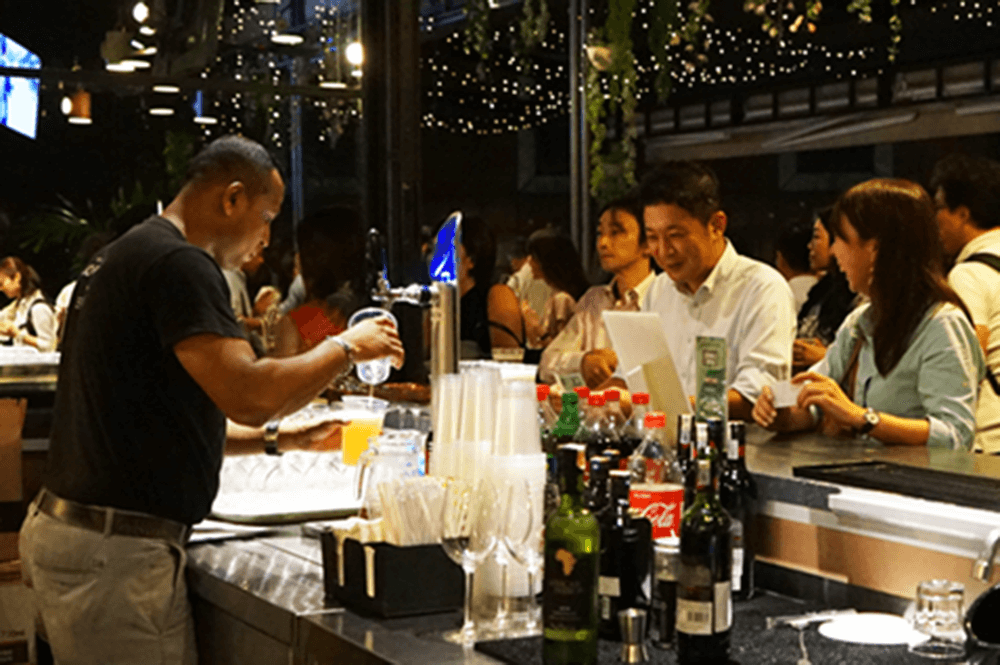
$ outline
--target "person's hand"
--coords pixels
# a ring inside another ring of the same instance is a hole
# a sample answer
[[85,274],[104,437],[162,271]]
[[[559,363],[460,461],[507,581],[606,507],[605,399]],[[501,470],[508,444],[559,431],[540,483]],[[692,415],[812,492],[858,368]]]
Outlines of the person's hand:
[[8,321],[2,321],[0,324],[0,335],[11,337],[15,337],[18,331],[16,326],[12,322]]
[[826,354],[826,346],[818,339],[814,338],[804,339],[795,339],[793,342],[793,363],[796,365],[810,366],[823,359]]
[[589,387],[595,388],[611,377],[618,364],[617,356],[613,349],[607,348],[592,350],[586,353],[581,360],[581,374]]
[[292,448],[303,450],[317,451],[338,450],[342,448],[342,437],[343,427],[349,424],[349,421],[333,420],[319,423],[282,423],[279,429],[279,441],[282,447],[286,449]]
[[751,414],[755,422],[766,429],[770,429],[773,425],[778,415],[778,411],[774,404],[774,396],[770,386],[764,386],[753,408]]
[[385,317],[363,320],[342,333],[340,337],[354,348],[354,361],[359,362],[389,357],[393,366],[398,369],[403,366],[405,352],[397,331],[391,321]]
[[829,377],[816,372],[804,372],[792,378],[792,384],[806,383],[799,394],[797,403],[800,408],[806,409],[814,404],[823,411],[824,418],[848,427],[860,427],[864,422],[864,408],[854,403],[843,391],[838,383]]

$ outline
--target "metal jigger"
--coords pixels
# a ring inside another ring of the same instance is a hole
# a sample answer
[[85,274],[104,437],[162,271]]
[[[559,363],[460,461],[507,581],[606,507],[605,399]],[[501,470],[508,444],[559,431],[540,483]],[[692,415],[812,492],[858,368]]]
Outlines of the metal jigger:
[[620,661],[629,664],[648,662],[648,654],[645,644],[647,613],[644,609],[630,608],[617,612],[623,641],[620,654]]

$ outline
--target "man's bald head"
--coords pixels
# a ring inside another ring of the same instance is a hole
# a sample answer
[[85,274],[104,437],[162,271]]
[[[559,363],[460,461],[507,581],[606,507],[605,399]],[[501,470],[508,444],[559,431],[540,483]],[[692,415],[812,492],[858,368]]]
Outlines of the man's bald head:
[[226,184],[236,181],[243,183],[248,195],[252,198],[266,192],[271,182],[270,173],[278,168],[272,157],[265,148],[253,140],[238,135],[228,135],[213,141],[190,161],[183,185]]

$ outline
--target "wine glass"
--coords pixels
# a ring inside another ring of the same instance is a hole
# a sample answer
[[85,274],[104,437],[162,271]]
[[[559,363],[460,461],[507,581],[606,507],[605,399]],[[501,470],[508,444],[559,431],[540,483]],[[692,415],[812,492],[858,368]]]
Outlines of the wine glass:
[[544,560],[544,528],[542,498],[529,480],[522,479],[511,482],[508,486],[505,511],[508,517],[505,519],[503,541],[505,547],[517,562],[527,568],[529,597],[526,622],[523,635],[536,635],[539,631],[539,610],[535,594],[535,583],[541,571]]
[[442,506],[441,541],[445,553],[456,563],[462,566],[465,577],[465,596],[463,610],[463,623],[462,628],[443,634],[447,641],[469,646],[475,642],[476,632],[471,609],[474,574],[478,566],[486,559],[496,546],[499,536],[496,515],[500,506],[499,494],[492,482],[484,479],[475,484],[462,480],[448,479]]

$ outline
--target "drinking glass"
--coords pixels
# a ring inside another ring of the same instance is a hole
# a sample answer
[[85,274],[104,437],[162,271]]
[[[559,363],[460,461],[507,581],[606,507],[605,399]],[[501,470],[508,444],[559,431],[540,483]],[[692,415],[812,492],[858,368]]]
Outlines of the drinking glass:
[[[385,382],[388,378],[392,368],[390,359],[387,357],[356,363],[357,377],[363,382],[370,385],[379,385]],[[395,317],[387,310],[377,307],[366,307],[355,312],[348,321],[348,329],[363,320],[375,318],[386,318],[390,320],[393,326],[398,329],[398,323]]]
[[929,636],[928,640],[909,645],[910,652],[924,657],[938,659],[950,659],[964,656],[966,636],[962,624],[964,586],[960,583],[947,580],[936,579],[920,582],[917,587],[916,608],[912,624],[916,630]]
[[529,480],[520,479],[510,482],[507,488],[503,540],[504,545],[517,563],[526,567],[528,578],[528,597],[527,620],[519,636],[539,635],[539,617],[540,613],[535,594],[535,587],[544,559],[544,530],[542,498]]
[[465,576],[465,596],[463,610],[463,624],[461,628],[444,634],[445,640],[467,646],[474,644],[476,637],[476,629],[472,616],[472,595],[474,574],[479,565],[490,555],[498,541],[498,523],[496,516],[500,507],[499,493],[492,482],[484,480],[474,484],[467,481],[449,479],[447,483],[442,506],[441,530],[441,543],[446,554],[457,564],[461,565]]

